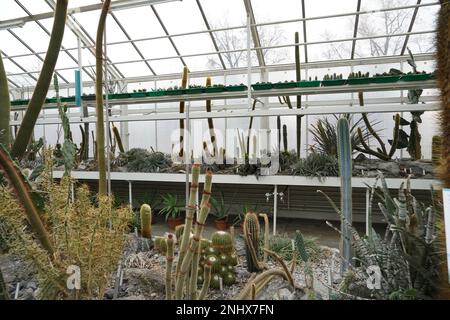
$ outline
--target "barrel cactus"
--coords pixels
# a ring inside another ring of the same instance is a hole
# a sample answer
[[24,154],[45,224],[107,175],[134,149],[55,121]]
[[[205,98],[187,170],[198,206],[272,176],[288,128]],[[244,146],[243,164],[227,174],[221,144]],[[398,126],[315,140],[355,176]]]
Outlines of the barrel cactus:
[[225,253],[227,254],[232,252],[233,248],[232,238],[230,233],[223,231],[216,231],[218,232],[214,232],[211,238],[212,243],[212,247],[220,253]]
[[151,238],[151,230],[152,216],[152,212],[151,207],[147,204],[143,204],[140,209],[141,229],[141,236],[145,238]]
[[244,237],[246,245],[246,249],[247,269],[250,272],[255,272],[260,271],[259,263],[258,262],[260,254],[259,251],[259,238],[260,226],[257,214],[252,212],[248,212],[245,216],[243,227],[244,231]]

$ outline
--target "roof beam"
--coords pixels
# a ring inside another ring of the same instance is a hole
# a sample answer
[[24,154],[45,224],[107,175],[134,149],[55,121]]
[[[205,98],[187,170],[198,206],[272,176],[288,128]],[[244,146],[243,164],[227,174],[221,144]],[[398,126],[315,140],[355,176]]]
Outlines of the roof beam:
[[358,14],[355,15],[355,22],[354,27],[353,38],[355,38],[352,43],[351,55],[351,59],[354,59],[355,54],[356,42],[356,38],[358,33],[359,21],[360,16],[359,14],[361,7],[361,0],[358,0],[357,5],[357,10]]
[[[409,34],[412,30],[415,22],[419,7],[417,6],[416,6],[414,10],[410,24],[408,28],[408,32]],[[410,37],[408,34],[405,38],[405,42],[404,43],[401,51],[401,55],[404,55],[407,48],[408,42]],[[417,0],[417,5],[420,5],[421,4],[421,0]]]
[[307,64],[309,60],[308,57],[307,44],[306,46],[307,40],[307,34],[306,21],[305,2],[306,1],[302,0],[302,10],[303,28],[303,32],[305,47],[304,45],[305,57],[305,61]]
[[[207,28],[212,41],[215,49],[218,51],[220,50],[215,39],[210,27],[209,23],[205,14],[202,6],[200,2],[200,0],[196,0],[197,4],[201,14],[206,27]],[[220,53],[216,54],[218,55],[220,61],[223,68],[224,69],[226,69],[226,66],[223,59],[221,54]]]
[[[250,17],[251,31],[253,41],[255,49],[256,48],[260,48],[262,47],[258,31],[256,25],[255,27],[256,22],[251,2],[251,0],[243,0],[246,10],[247,15]],[[257,57],[259,65],[262,66],[266,66],[263,51],[262,49],[257,49],[256,52]]]
[[133,47],[138,54],[144,61],[144,62],[153,75],[157,75],[156,74],[154,70],[150,65],[148,61],[146,61],[144,56],[137,46],[131,38],[126,30],[122,25],[119,20],[113,12],[110,13],[110,14],[118,26],[124,34],[129,41],[130,39],[130,42]]
[[165,25],[160,17],[158,13],[153,5],[150,6],[152,10],[160,24],[162,28],[172,45],[177,55],[180,59],[184,67],[186,64],[173,40]]

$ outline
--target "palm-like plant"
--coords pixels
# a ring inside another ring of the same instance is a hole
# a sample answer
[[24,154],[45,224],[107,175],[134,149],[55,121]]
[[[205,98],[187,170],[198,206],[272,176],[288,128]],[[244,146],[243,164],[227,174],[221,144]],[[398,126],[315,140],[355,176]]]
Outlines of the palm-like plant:
[[[333,115],[336,121],[332,122],[326,117],[318,120],[317,123],[312,125],[312,129],[309,130],[313,136],[314,145],[310,147],[316,152],[332,156],[337,157],[337,138],[336,134],[337,120],[339,119],[339,115]],[[358,121],[354,121],[353,125],[350,128],[351,140],[352,146],[352,150],[355,150],[355,148],[360,146],[361,144],[357,131],[358,127],[363,120],[361,117]],[[363,130],[363,138],[366,143],[370,136],[370,134],[367,130]],[[380,123],[380,121],[371,121],[371,126],[374,127]],[[352,115],[346,114],[345,116],[350,123],[352,119]]]
[[215,197],[214,199],[212,196],[210,201],[213,209],[212,213],[216,218],[216,220],[225,220],[227,219],[232,206],[232,203],[228,204],[225,202],[225,198],[223,192],[221,192],[220,194],[220,198],[218,201]]
[[180,214],[182,212],[183,206],[179,204],[177,195],[175,194],[170,194],[170,193],[162,197],[162,201],[163,207],[159,212],[159,214],[164,215],[166,220],[166,222],[169,218],[176,219]]

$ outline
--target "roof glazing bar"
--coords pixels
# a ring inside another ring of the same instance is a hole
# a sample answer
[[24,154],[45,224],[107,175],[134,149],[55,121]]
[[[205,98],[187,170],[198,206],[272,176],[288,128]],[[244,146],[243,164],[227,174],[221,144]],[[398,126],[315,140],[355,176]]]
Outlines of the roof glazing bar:
[[[411,32],[413,28],[415,22],[419,7],[416,7],[414,10],[410,24],[408,28],[408,32]],[[404,55],[407,48],[408,42],[410,37],[408,34],[405,38],[405,42],[404,43],[401,51],[401,55]],[[417,0],[417,5],[419,5],[421,4],[421,0]]]
[[[355,16],[355,21],[354,28],[353,37],[356,38],[358,33],[359,21],[360,16],[361,15],[357,14]],[[355,53],[356,44],[356,40],[355,39],[352,43],[351,55],[351,59],[354,59]],[[358,0],[357,5],[357,12],[360,12],[361,6],[361,0]]]
[[[247,15],[250,17],[250,27],[253,41],[259,65],[261,66],[265,66],[266,65],[263,52],[261,43],[258,31],[256,26],[256,22],[251,2],[251,0],[243,0],[246,10]],[[247,49],[243,50],[246,51]]]

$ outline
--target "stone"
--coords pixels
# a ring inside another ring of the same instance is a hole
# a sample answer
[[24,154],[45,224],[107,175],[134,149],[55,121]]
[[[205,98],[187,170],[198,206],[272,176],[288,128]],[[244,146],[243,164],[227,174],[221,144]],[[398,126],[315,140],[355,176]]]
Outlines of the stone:
[[354,160],[354,161],[359,162],[364,161],[368,159],[366,155],[363,153],[359,153]]
[[281,288],[275,294],[277,299],[275,300],[294,300],[295,294],[296,293],[292,293],[289,289],[285,288]]
[[28,282],[25,286],[26,289],[30,289],[35,290],[37,289],[37,284],[33,281],[29,281],[31,282]]
[[114,297],[114,289],[110,288],[106,290],[105,294],[105,298],[109,300],[113,299]]

